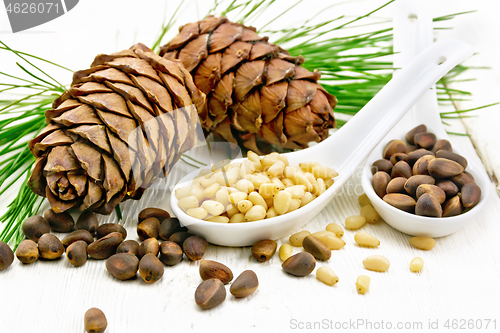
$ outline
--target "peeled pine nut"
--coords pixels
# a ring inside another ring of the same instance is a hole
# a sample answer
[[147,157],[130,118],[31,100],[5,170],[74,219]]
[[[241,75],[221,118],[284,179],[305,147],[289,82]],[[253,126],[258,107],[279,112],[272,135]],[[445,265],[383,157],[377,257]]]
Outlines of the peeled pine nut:
[[274,207],[270,207],[272,208],[269,208],[266,214],[266,218],[270,218],[278,216],[278,215],[275,210]]
[[321,178],[319,178],[316,180],[318,185],[318,189],[316,194],[319,195],[320,195],[326,191],[326,186],[324,180]]
[[292,199],[292,195],[288,192],[284,191],[279,191],[274,197],[273,202],[273,206],[278,214],[280,215],[284,214],[288,211]]
[[229,220],[230,223],[240,223],[245,221],[245,215],[241,213],[239,213],[232,215],[232,216]]
[[293,181],[293,177],[301,171],[295,167],[291,166],[287,166],[286,168],[285,166],[284,174],[285,178],[292,179]]
[[253,162],[255,167],[255,170],[259,172],[263,171],[263,167],[261,163],[259,162],[261,161],[255,161],[257,162]]
[[196,196],[195,197],[199,200],[197,201],[202,201],[204,198],[204,190],[205,190],[201,185],[197,184],[191,188],[190,195]]
[[424,264],[423,259],[419,257],[416,257],[412,259],[410,263],[410,270],[415,273],[420,272],[423,268]]
[[246,174],[251,174],[255,172],[256,170],[255,163],[250,160],[245,160],[242,164],[240,170],[240,177],[243,178],[244,178]]
[[378,223],[380,220],[381,219],[378,213],[374,208],[374,207],[370,205],[366,205],[362,207],[360,211],[360,215],[365,217],[367,223],[374,224]]
[[289,244],[282,244],[279,249],[279,256],[281,260],[281,261],[285,261],[287,259],[292,255],[293,251],[293,249],[291,245]]
[[215,183],[215,179],[209,178],[208,179],[203,177],[199,180],[199,184],[206,189],[206,188]]
[[264,168],[266,167],[270,167],[279,161],[280,162],[283,162],[278,160],[279,159],[273,156],[267,155],[262,158],[260,162]]
[[230,219],[233,215],[240,213],[239,212],[238,208],[234,205],[232,204],[230,204],[226,206],[226,213]]
[[370,282],[370,278],[368,276],[364,275],[359,275],[356,282],[356,288],[359,294],[365,294],[369,289]]
[[304,185],[295,185],[288,187],[284,190],[289,192],[292,194],[292,198],[295,199],[300,199],[304,197],[306,188]]
[[288,166],[289,164],[289,162],[286,156],[284,155],[278,154],[278,159],[284,162],[285,166]]
[[279,186],[273,183],[266,183],[268,184],[264,184],[260,185],[259,189],[259,193],[264,199],[269,198],[271,198],[279,192]]
[[175,195],[178,200],[179,200],[190,195],[191,186],[185,186],[187,187],[177,188],[175,191]]
[[315,178],[319,178],[328,179],[334,178],[338,176],[338,173],[334,170],[328,167],[324,166],[317,166],[313,168],[312,173],[313,174]]
[[339,238],[343,237],[344,233],[343,229],[338,224],[334,223],[331,223],[326,226],[326,230],[331,232],[335,233],[335,235]]
[[301,207],[309,203],[314,200],[315,197],[309,192],[306,192],[304,196],[301,199]]
[[233,186],[236,188],[240,191],[243,192],[250,193],[254,191],[254,186],[252,182],[247,179],[241,179]]
[[249,174],[245,176],[245,178],[252,182],[255,188],[260,188],[261,185],[271,182],[269,178],[261,174]]
[[327,189],[333,185],[335,181],[333,180],[335,179],[327,179],[325,180],[324,181],[325,185],[326,189]]
[[330,250],[338,250],[344,247],[346,243],[345,242],[345,241],[337,237],[333,232],[327,231],[320,231],[312,234],[315,237],[319,239],[328,246]]
[[319,162],[313,161],[309,161],[305,162],[299,163],[299,166],[302,171],[307,172],[312,172],[313,168],[321,165]]
[[311,234],[309,231],[305,230],[303,230],[291,235],[289,238],[289,241],[292,246],[298,247],[302,247],[302,244],[303,240],[306,236]]
[[388,270],[390,266],[390,262],[389,261],[386,257],[379,255],[373,255],[363,260],[363,264],[366,269],[368,270],[380,272],[384,272]]
[[357,244],[364,247],[377,247],[380,245],[380,241],[375,237],[366,232],[363,231],[359,231],[355,234],[354,238]]
[[285,179],[281,180],[283,184],[285,187],[286,188],[291,187],[289,186],[293,186],[295,185],[293,181],[292,180],[288,178],[283,178]]
[[252,208],[253,204],[251,201],[247,200],[243,200],[238,203],[237,207],[240,213],[246,214],[251,208]]
[[287,213],[291,212],[299,208],[301,203],[302,202],[298,199],[291,199],[289,209],[288,208]]
[[360,228],[366,224],[366,218],[362,216],[350,216],[345,219],[345,228],[351,230],[355,230]]
[[326,284],[332,286],[338,283],[339,279],[337,275],[334,272],[329,266],[322,266],[317,269],[316,274],[317,279]]
[[178,201],[178,206],[181,208],[187,210],[185,209],[195,208],[199,207],[199,202],[196,196],[191,195],[183,198]]
[[216,192],[215,196],[215,200],[225,205],[227,205],[229,202],[229,194],[228,190],[224,188],[225,189],[220,189]]
[[266,216],[266,211],[264,207],[259,205],[257,205],[252,207],[246,212],[245,217],[245,222],[263,220]]
[[311,183],[304,174],[301,174],[297,173],[292,179],[296,185],[305,185],[308,192],[312,192],[313,191],[313,187]]
[[410,244],[419,249],[424,250],[430,250],[434,247],[436,243],[434,239],[433,238],[425,237],[412,237],[410,240]]
[[268,207],[269,208],[273,207],[273,197],[269,198],[264,198],[265,201]]
[[214,200],[207,200],[202,203],[202,208],[203,208],[210,214],[214,216],[215,216],[219,215],[223,213],[225,208],[221,203]]
[[225,216],[215,216],[205,220],[211,222],[223,223],[227,223],[229,222],[229,218]]
[[267,171],[267,175],[270,177],[278,177],[283,175],[285,164],[283,161],[278,160],[272,165],[271,165]]
[[187,213],[188,215],[198,219],[203,219],[208,216],[208,212],[203,208],[202,207],[199,207],[195,208],[191,208],[186,211],[186,215]]
[[365,193],[364,193],[358,197],[358,200],[361,207],[363,207],[367,205],[371,205],[371,203],[369,199]]
[[256,153],[252,151],[248,151],[247,153],[247,157],[250,161],[255,162],[260,162],[260,158]]
[[271,182],[277,185],[278,185],[280,190],[284,190],[285,188],[285,186],[281,180],[277,177],[272,177],[271,180]]
[[251,192],[248,196],[248,200],[251,201],[253,205],[259,205],[264,207],[266,211],[268,210],[268,206],[266,202],[258,192]]
[[234,205],[237,205],[240,201],[245,200],[247,199],[248,195],[247,193],[243,192],[236,192],[230,194],[229,197],[230,202]]
[[214,183],[205,188],[203,194],[205,198],[214,198],[216,194],[219,190],[220,188],[220,184],[214,182]]

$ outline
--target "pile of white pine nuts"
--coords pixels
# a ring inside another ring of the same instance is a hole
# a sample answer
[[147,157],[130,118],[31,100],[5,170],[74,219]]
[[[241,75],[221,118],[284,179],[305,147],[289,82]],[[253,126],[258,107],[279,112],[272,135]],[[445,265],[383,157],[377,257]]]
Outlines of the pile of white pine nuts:
[[277,153],[273,153],[260,157],[250,150],[247,155],[248,158],[241,163],[229,163],[219,170],[213,170],[209,173],[201,175],[194,179],[192,185],[176,189],[175,194],[178,201],[178,206],[191,216],[200,219],[213,222],[226,223],[250,222],[285,214],[295,210],[307,204],[323,193],[334,183],[334,178],[339,175],[335,170],[312,161],[299,163],[299,167],[290,166],[286,157]]

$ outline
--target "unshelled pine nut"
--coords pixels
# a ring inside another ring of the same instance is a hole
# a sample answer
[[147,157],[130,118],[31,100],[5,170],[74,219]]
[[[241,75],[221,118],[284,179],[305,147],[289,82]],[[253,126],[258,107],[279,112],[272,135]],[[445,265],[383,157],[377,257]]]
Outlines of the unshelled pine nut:
[[195,217],[193,218],[203,219],[208,216],[208,213],[204,208],[200,207],[196,207],[198,208],[193,208],[187,209],[186,213],[190,216]]
[[230,219],[229,220],[230,223],[237,223],[244,222],[245,218],[245,215],[241,213],[237,213],[237,214],[232,215]]
[[265,218],[266,216],[266,211],[264,207],[259,205],[254,205],[256,206],[252,206],[246,213],[245,216],[245,220],[246,222],[253,221],[261,220]]
[[177,188],[175,191],[175,195],[178,200],[179,200],[190,195],[191,186],[185,186],[187,187]]
[[238,203],[237,207],[240,213],[246,214],[251,208],[252,208],[253,204],[251,201],[247,200],[243,200]]
[[329,248],[331,250],[338,250],[344,247],[346,243],[345,242],[345,241],[337,237],[333,232],[324,230],[326,231],[321,231],[313,233],[312,235],[317,238],[324,242]]
[[335,235],[339,238],[343,237],[344,233],[342,227],[335,223],[331,223],[326,226],[326,230],[331,232],[335,233]]
[[211,222],[223,223],[227,223],[229,222],[229,218],[225,216],[215,216],[205,220]]
[[434,239],[429,237],[412,237],[410,240],[410,244],[419,249],[424,250],[430,250],[434,247],[436,243]]
[[289,241],[292,246],[298,247],[302,247],[302,244],[303,240],[306,236],[311,234],[309,231],[305,230],[303,230],[291,235],[289,238]]
[[334,178],[338,176],[338,173],[334,170],[328,167],[324,166],[315,166],[312,171],[312,175],[313,174],[315,178],[319,178],[328,179]]
[[279,249],[279,256],[281,260],[281,261],[285,261],[287,259],[292,255],[293,251],[292,245],[284,243],[286,244],[282,244]]
[[252,202],[253,205],[259,205],[264,207],[267,212],[268,206],[266,202],[258,192],[251,192],[248,196],[248,200]]
[[369,289],[370,282],[370,278],[368,276],[364,275],[359,275],[356,282],[356,288],[359,294],[365,294]]
[[288,192],[284,191],[280,191],[274,196],[273,203],[273,208],[274,206],[276,212],[280,215],[284,214],[288,211],[292,199],[292,195]]
[[363,231],[359,231],[355,234],[354,238],[357,244],[364,247],[377,247],[380,245],[380,241],[375,237],[366,232]]
[[350,230],[354,230],[358,229],[362,227],[366,224],[366,218],[362,216],[350,216],[345,219],[345,228]]
[[181,208],[186,210],[191,208],[195,208],[199,207],[199,203],[198,199],[194,196],[190,195],[179,200],[178,202],[178,206]]
[[368,205],[371,205],[371,203],[368,197],[364,192],[363,194],[358,197],[358,200],[361,207]]
[[334,272],[329,266],[322,266],[317,269],[316,273],[317,279],[326,284],[332,286],[338,283],[339,279],[337,275]]
[[378,223],[380,221],[380,217],[378,213],[374,208],[374,207],[370,205],[366,205],[362,207],[360,211],[360,215],[365,217],[367,223],[374,224]]
[[202,203],[202,207],[210,214],[214,216],[215,216],[219,215],[223,213],[225,208],[224,205],[217,201],[213,200],[207,200]]
[[389,261],[386,257],[379,255],[373,255],[363,260],[363,264],[366,269],[368,270],[380,272],[384,272],[388,270],[390,266],[390,262]]
[[265,184],[260,185],[259,190],[259,194],[265,199],[274,197],[280,190],[280,186],[274,183],[267,183]]
[[421,271],[423,268],[424,264],[423,259],[419,257],[416,257],[412,259],[410,263],[410,269],[411,271],[416,273]]

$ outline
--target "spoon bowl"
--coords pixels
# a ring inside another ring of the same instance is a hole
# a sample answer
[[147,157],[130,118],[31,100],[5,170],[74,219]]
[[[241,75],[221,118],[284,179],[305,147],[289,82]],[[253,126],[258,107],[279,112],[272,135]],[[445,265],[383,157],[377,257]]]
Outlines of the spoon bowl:
[[[339,175],[332,186],[310,203],[292,212],[279,216],[259,221],[242,223],[219,223],[205,221],[191,217],[178,207],[175,189],[190,185],[192,180],[199,174],[199,169],[185,176],[174,188],[171,197],[171,208],[182,224],[194,232],[204,237],[211,243],[226,246],[249,246],[262,239],[277,239],[287,236],[311,220],[323,209],[369,154],[391,129],[426,91],[450,70],[473,53],[471,46],[458,40],[443,40],[429,47],[417,57],[391,81],[345,125],[329,138],[307,149],[285,154],[291,165],[297,165],[303,161],[316,161],[337,171]],[[242,162],[242,158],[233,162]]]

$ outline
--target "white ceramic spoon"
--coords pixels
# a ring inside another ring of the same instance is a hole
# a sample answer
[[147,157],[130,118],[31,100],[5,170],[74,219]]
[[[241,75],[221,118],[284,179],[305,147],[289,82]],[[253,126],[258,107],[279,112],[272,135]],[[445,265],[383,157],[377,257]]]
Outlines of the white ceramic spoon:
[[[442,125],[437,102],[436,90],[434,86],[424,94],[411,110],[373,151],[369,156],[363,170],[362,181],[363,189],[378,212],[385,221],[394,228],[411,235],[418,236],[439,237],[448,235],[458,230],[468,222],[473,220],[473,216],[481,210],[487,201],[490,190],[490,181],[483,167],[478,165],[466,156],[468,163],[467,171],[471,173],[483,192],[479,204],[468,212],[459,216],[443,218],[432,218],[418,216],[401,211],[387,204],[374,192],[371,181],[372,175],[370,168],[373,161],[381,158],[384,146],[389,140],[398,138],[403,140],[407,131],[420,124],[425,124],[430,132],[434,133],[440,139],[450,140]],[[395,67],[403,67],[423,49],[432,44],[433,38],[432,20],[421,1],[402,0],[395,4],[394,25],[394,51],[400,53],[395,55],[394,63]],[[463,155],[459,149],[453,148],[456,153]]]
[[198,175],[199,170],[190,173],[175,186],[171,196],[171,208],[182,224],[197,234],[201,235],[214,244],[229,246],[249,246],[262,239],[277,239],[287,236],[311,220],[328,204],[334,195],[350,177],[367,156],[419,98],[446,73],[473,53],[471,46],[458,40],[443,40],[431,46],[418,56],[392,80],[344,126],[329,138],[318,144],[306,149],[286,154],[291,165],[297,165],[303,161],[317,161],[338,171],[339,175],[332,186],[312,202],[297,210],[280,216],[259,221],[233,224],[209,222],[200,220],[187,215],[178,206],[174,192],[176,188],[190,185],[193,178]]

